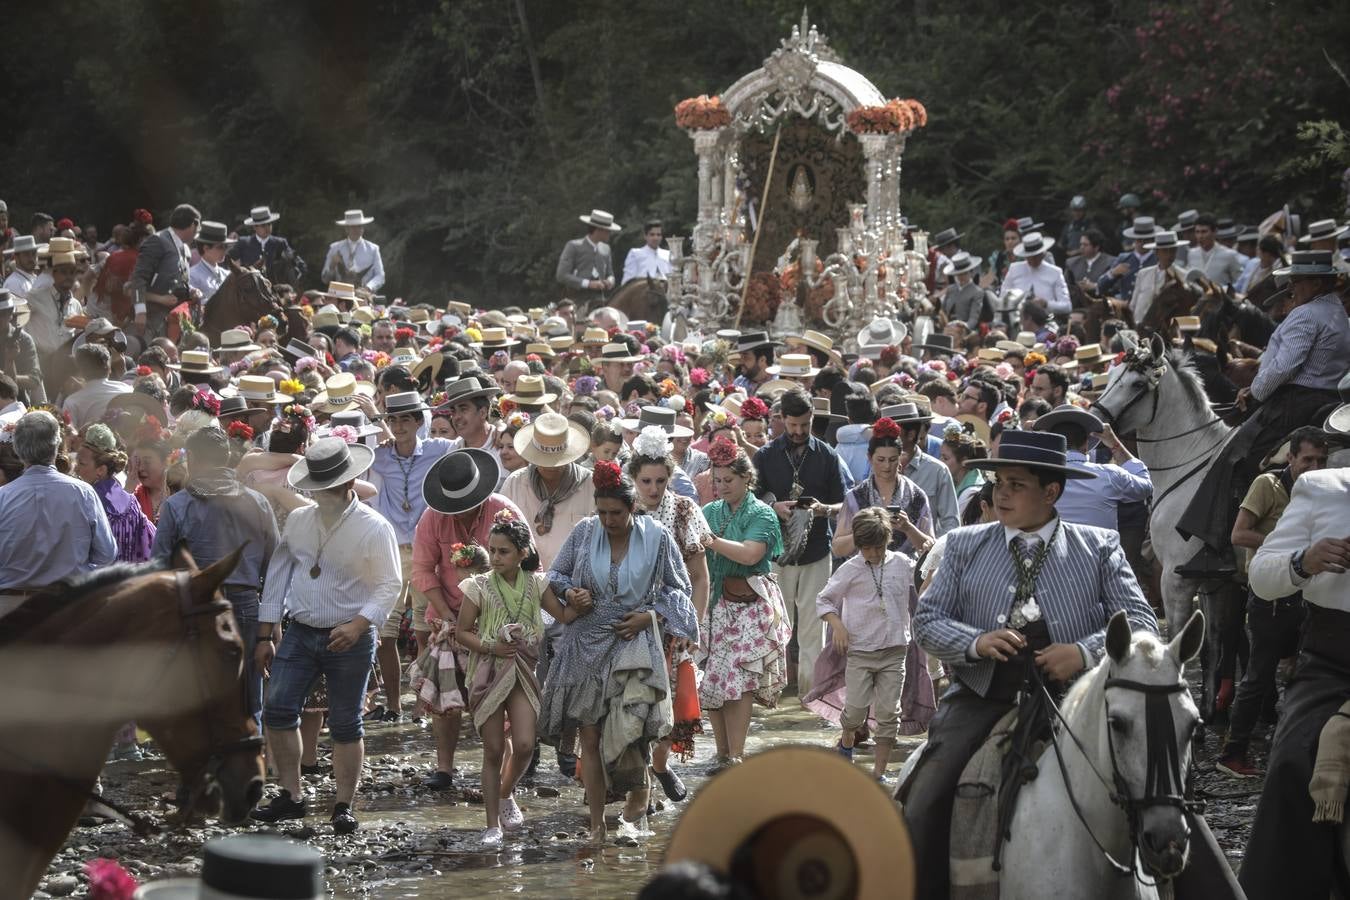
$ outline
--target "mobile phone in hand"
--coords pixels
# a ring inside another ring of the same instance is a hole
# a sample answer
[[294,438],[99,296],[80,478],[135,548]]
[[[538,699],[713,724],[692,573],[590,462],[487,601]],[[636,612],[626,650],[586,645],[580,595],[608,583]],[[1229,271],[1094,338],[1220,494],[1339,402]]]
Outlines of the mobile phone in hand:
[[796,502],[796,508],[809,508],[815,505],[818,501],[813,497],[808,495],[799,497]]

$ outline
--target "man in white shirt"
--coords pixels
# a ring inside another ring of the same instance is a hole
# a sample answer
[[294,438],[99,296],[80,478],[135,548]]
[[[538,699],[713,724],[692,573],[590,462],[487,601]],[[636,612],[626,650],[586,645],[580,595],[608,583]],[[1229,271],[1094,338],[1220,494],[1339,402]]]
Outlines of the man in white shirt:
[[[360,827],[351,809],[364,758],[362,711],[369,673],[374,662],[377,630],[384,624],[402,588],[397,540],[393,526],[374,509],[360,502],[353,489],[355,480],[371,466],[373,451],[361,444],[348,445],[342,438],[325,438],[315,441],[287,475],[292,488],[309,492],[316,505],[298,508],[289,515],[280,545],[272,556],[265,579],[254,658],[258,671],[270,672],[264,718],[271,758],[283,791],[252,814],[254,819],[268,823],[304,818],[306,811],[300,788],[300,714],[310,688],[319,675],[326,677],[336,790],[332,823],[335,834],[350,834]],[[278,647],[273,642],[284,612],[293,618]]]
[[235,242],[229,235],[226,226],[222,223],[211,221],[203,221],[195,243],[199,253],[199,260],[189,269],[189,285],[200,291],[203,303],[208,302],[230,273],[229,269],[221,265],[229,249]]
[[[1249,586],[1258,597],[1272,601],[1300,591],[1309,608],[1296,677],[1286,689],[1262,793],[1239,876],[1248,897],[1312,897],[1332,894],[1339,849],[1339,830],[1313,818],[1341,805],[1345,796],[1319,787],[1312,768],[1320,742],[1327,743],[1322,731],[1350,696],[1350,468],[1306,472],[1294,483],[1287,508],[1249,565]],[[1350,409],[1343,405],[1328,421],[1328,430],[1336,431],[1337,415],[1344,424]]]
[[644,225],[644,245],[630,250],[625,258],[622,283],[626,283],[636,278],[647,277],[660,281],[668,279],[671,270],[670,251],[660,247],[663,236],[663,223],[659,220],[651,220]]
[[[1143,502],[1152,494],[1151,479],[1146,465],[1131,454],[1116,435],[1090,412],[1065,403],[1035,421],[1035,430],[1057,433],[1065,438],[1068,446],[1067,461],[1070,467],[1095,475],[1090,481],[1069,480],[1056,508],[1063,521],[1119,531],[1118,508],[1121,504]],[[1090,462],[1087,454],[1090,437],[1094,434],[1099,435],[1103,444],[1110,448],[1113,457],[1110,464]]]
[[1218,223],[1216,217],[1208,213],[1203,213],[1196,220],[1195,230],[1196,246],[1187,253],[1187,264],[1190,268],[1198,270],[1210,281],[1224,287],[1236,283],[1243,273],[1243,263],[1237,252],[1217,242]]
[[1144,322],[1157,296],[1171,282],[1186,283],[1187,269],[1176,262],[1179,251],[1187,247],[1187,241],[1177,239],[1175,232],[1161,231],[1156,234],[1155,241],[1145,246],[1156,255],[1156,264],[1141,268],[1135,279],[1130,308],[1135,323]]
[[4,251],[4,256],[13,257],[14,269],[5,280],[3,286],[18,299],[26,300],[38,276],[38,244],[32,235],[19,235],[14,238],[12,246]]
[[1001,296],[1006,296],[1011,290],[1020,290],[1045,302],[1051,313],[1067,317],[1073,309],[1062,270],[1045,258],[1046,254],[1055,241],[1036,232],[1031,232],[1025,235],[1013,252],[1019,260],[1011,264],[1002,286]]
[[131,385],[111,380],[111,357],[107,347],[96,343],[87,343],[77,349],[74,354],[77,372],[84,381],[84,386],[67,397],[63,406],[63,412],[70,414],[72,425],[81,432],[88,425],[101,420],[111,398],[132,391]]
[[364,238],[364,227],[374,221],[373,217],[366,216],[361,209],[345,211],[343,219],[335,220],[337,224],[345,227],[347,238],[330,244],[322,270],[322,278],[328,282],[340,282],[363,287],[372,293],[378,293],[385,283],[385,275],[379,246]]

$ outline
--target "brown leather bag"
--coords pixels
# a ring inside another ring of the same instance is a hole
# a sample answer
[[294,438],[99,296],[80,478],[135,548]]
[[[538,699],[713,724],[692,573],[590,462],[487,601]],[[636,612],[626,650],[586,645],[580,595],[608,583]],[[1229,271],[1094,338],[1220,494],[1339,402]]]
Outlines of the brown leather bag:
[[722,582],[722,591],[723,599],[736,603],[750,603],[757,602],[760,598],[759,594],[752,588],[747,578],[740,576],[725,576]]

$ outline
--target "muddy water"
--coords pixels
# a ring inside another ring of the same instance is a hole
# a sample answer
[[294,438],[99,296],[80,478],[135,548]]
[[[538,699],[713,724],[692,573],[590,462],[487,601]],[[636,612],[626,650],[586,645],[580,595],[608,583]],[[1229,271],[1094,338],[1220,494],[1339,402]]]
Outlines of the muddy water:
[[[584,846],[588,822],[580,787],[558,775],[551,749],[546,747],[534,788],[522,788],[517,797],[526,818],[526,830],[510,836],[499,851],[483,852],[474,845],[485,823],[482,803],[453,800],[408,800],[397,796],[368,798],[363,804],[362,831],[368,838],[381,829],[411,829],[421,849],[435,845],[434,856],[414,851],[409,861],[425,861],[436,873],[362,881],[345,879],[333,886],[338,897],[402,898],[458,898],[486,893],[514,893],[525,896],[609,898],[631,896],[659,865],[683,804],[669,804],[649,821],[655,834],[636,846],[616,846],[613,836],[605,849],[593,850]],[[758,712],[747,743],[747,754],[789,744],[832,746],[838,731],[799,707],[794,698],[786,698],[780,710]],[[388,755],[419,768],[427,764],[431,737],[410,725],[371,733],[368,744],[377,774]],[[692,796],[704,782],[715,751],[711,733],[699,738],[694,761],[676,765]],[[481,753],[476,741],[462,747],[456,762],[463,768],[459,782],[471,791],[477,787]],[[894,775],[904,757],[919,743],[919,738],[903,738],[889,769]],[[869,750],[859,750],[855,762],[870,771],[872,760]],[[537,797],[540,787],[547,794],[557,789],[559,797]],[[622,805],[612,804],[606,812],[615,817]]]

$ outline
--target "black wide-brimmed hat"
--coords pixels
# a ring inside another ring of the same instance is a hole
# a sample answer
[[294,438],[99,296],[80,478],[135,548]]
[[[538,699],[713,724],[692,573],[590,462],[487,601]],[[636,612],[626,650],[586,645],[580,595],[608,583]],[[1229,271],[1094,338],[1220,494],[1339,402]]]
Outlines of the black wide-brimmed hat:
[[232,245],[237,242],[230,236],[227,226],[219,222],[206,220],[201,222],[198,234],[194,240],[199,244],[207,244],[211,245],[218,244]]
[[1062,404],[1051,411],[1036,419],[1034,427],[1036,431],[1051,431],[1057,426],[1069,424],[1080,426],[1087,434],[1100,433],[1103,429],[1103,422],[1090,411],[1071,404]]
[[282,349],[282,353],[293,361],[297,361],[302,358],[308,357],[318,359],[323,357],[316,348],[309,344],[298,339],[292,338],[288,342]]
[[650,405],[642,407],[638,418],[625,418],[617,421],[621,428],[630,431],[639,432],[649,426],[656,426],[661,428],[674,438],[682,438],[691,437],[693,433],[689,428],[676,424],[676,411],[663,407]]
[[306,451],[304,459],[297,462],[288,471],[287,480],[291,487],[300,490],[324,490],[357,478],[369,468],[373,460],[374,450],[360,444],[348,445],[342,438],[330,437],[314,441]]
[[445,399],[441,402],[440,407],[447,407],[459,401],[493,396],[501,392],[499,387],[486,376],[463,376],[447,386]]
[[200,879],[173,879],[145,884],[135,896],[147,900],[201,900],[208,897],[241,900],[248,898],[293,898],[297,900],[315,900],[327,896],[323,875],[324,856],[309,846],[276,836],[252,835],[235,835],[208,842],[203,849]]
[[955,353],[954,338],[950,335],[942,333],[935,333],[930,335],[924,343],[915,345],[913,349],[919,349],[941,354],[951,355]]
[[992,458],[967,461],[967,467],[991,470],[1013,467],[1023,467],[1036,471],[1047,471],[1061,474],[1070,479],[1087,479],[1097,477],[1095,473],[1070,466],[1067,461],[1067,440],[1061,435],[1053,432],[1031,431],[1004,431]]
[[930,242],[932,247],[939,248],[958,241],[965,236],[954,228],[947,228],[934,235]]
[[441,458],[428,472],[423,482],[423,497],[429,507],[443,514],[456,514],[471,511],[480,506],[495,489],[500,478],[500,464],[489,452],[474,448],[464,448],[455,450]]
[[762,347],[780,346],[780,342],[772,341],[767,331],[749,331],[738,334],[733,351],[739,353]]

